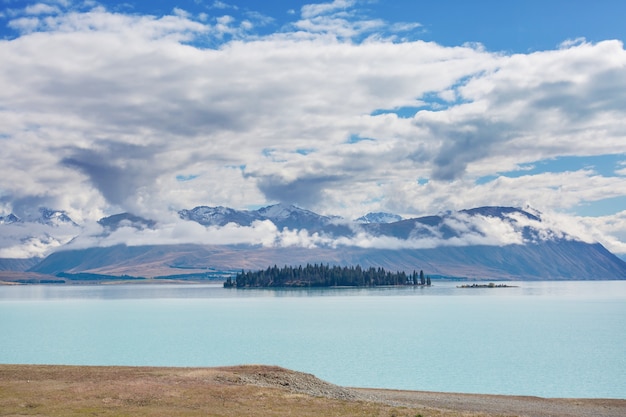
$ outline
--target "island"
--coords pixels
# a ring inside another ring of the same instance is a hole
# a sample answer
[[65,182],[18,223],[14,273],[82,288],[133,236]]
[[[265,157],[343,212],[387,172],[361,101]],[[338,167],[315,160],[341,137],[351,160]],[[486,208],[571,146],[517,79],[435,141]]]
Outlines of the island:
[[459,288],[517,288],[517,286],[510,285],[504,284],[496,284],[492,282],[491,282],[487,284],[466,284],[458,286],[456,287]]
[[234,281],[230,276],[224,284],[224,288],[252,288],[275,287],[364,287],[387,286],[431,286],[431,280],[430,276],[425,276],[423,271],[414,271],[408,274],[404,271],[390,272],[381,267],[377,268],[371,267],[367,269],[363,268],[359,265],[347,267],[334,266],[319,264],[308,264],[304,266],[286,266],[280,269],[275,265],[264,270],[254,271],[242,271],[236,275]]

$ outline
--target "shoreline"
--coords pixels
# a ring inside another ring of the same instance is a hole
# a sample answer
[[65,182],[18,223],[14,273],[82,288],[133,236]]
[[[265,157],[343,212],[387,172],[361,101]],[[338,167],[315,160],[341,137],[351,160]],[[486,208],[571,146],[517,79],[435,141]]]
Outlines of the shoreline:
[[0,365],[0,408],[10,415],[44,413],[51,416],[74,414],[88,409],[110,415],[125,413],[136,415],[203,415],[209,414],[231,416],[256,414],[322,416],[332,414],[339,416],[357,415],[436,416],[478,416],[589,417],[593,416],[616,417],[626,415],[626,399],[578,398],[545,398],[541,397],[395,390],[388,389],[341,387],[321,380],[312,375],[274,366],[254,365],[219,367],[141,367],[119,366],[31,365]]

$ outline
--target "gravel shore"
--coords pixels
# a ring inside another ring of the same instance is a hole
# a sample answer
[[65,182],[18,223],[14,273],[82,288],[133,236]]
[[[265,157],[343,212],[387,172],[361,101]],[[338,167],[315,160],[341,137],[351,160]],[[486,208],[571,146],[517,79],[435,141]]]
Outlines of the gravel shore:
[[561,399],[526,396],[516,396],[410,391],[362,388],[348,388],[334,385],[321,380],[312,375],[278,368],[266,368],[256,372],[248,373],[246,368],[241,382],[255,385],[280,387],[299,393],[336,399],[385,403],[392,406],[459,411],[489,415],[506,416],[551,417],[626,417],[626,400],[604,399]]
[[392,405],[411,407],[425,407],[444,410],[461,410],[472,413],[483,413],[489,415],[541,417],[626,417],[626,400],[604,399],[559,399],[522,396],[512,396],[450,393],[411,391],[404,391],[373,389],[355,389],[353,390],[371,400],[385,402]]

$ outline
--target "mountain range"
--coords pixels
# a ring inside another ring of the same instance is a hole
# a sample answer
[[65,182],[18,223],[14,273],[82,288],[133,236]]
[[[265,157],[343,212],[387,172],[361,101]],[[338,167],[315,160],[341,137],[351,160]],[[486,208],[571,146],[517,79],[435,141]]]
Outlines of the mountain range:
[[[41,208],[38,217],[23,220],[12,214],[0,218],[0,228],[31,222],[46,225],[48,234],[60,225],[69,225],[80,230],[78,234],[46,256],[19,259],[8,257],[0,258],[0,277],[28,275],[31,282],[44,277],[72,276],[208,277],[221,277],[223,271],[263,269],[273,265],[296,265],[312,263],[371,266],[404,271],[422,270],[429,275],[493,280],[558,279],[626,279],[626,263],[598,243],[584,241],[544,220],[540,212],[509,207],[483,207],[409,219],[387,213],[372,213],[351,221],[335,216],[325,216],[292,205],[278,204],[253,210],[236,210],[231,208],[201,206],[177,212],[177,221],[171,226],[127,213],[123,213],[101,219],[97,229],[79,226],[63,212]],[[248,242],[248,236],[256,238]]]
[[76,226],[78,225],[68,216],[66,212],[59,210],[53,210],[41,207],[37,210],[36,214],[28,213],[25,218],[21,218],[12,213],[5,216],[0,216],[0,225],[20,223],[30,222],[31,223],[37,223],[52,226],[58,226],[62,224],[70,224]]

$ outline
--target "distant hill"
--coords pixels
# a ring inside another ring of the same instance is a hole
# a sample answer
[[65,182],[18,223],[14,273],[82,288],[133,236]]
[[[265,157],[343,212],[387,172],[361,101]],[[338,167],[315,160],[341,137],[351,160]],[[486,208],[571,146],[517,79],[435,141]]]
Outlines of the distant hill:
[[0,271],[24,271],[28,270],[38,264],[42,260],[39,258],[26,258],[22,259],[8,258],[0,258]]
[[[248,244],[194,244],[190,243],[134,246],[117,245],[72,250],[66,245],[43,259],[0,259],[0,269],[54,275],[61,273],[144,276],[149,277],[194,274],[201,274],[207,271],[228,271],[265,269],[269,266],[300,265],[319,263],[344,266],[381,267],[390,271],[424,270],[426,274],[480,279],[539,280],[567,280],[626,279],[626,263],[597,243],[587,243],[563,230],[557,230],[543,222],[541,214],[510,207],[483,207],[416,218],[393,221],[394,217],[385,213],[373,215],[360,222],[349,221],[333,216],[325,216],[290,205],[276,205],[254,210],[235,210],[230,208],[201,206],[178,213],[182,221],[194,222],[206,227],[207,234],[229,224],[252,230],[261,222],[272,222],[278,230],[301,231],[310,236],[314,233],[321,237],[314,246],[280,241],[265,246]],[[126,213],[101,219],[102,233],[95,242],[106,242],[107,234],[124,227],[124,234],[146,231],[157,235],[160,225],[156,222]]]
[[269,248],[245,246],[212,246],[188,245],[93,248],[74,251],[60,251],[51,255],[30,270],[37,273],[55,274],[59,272],[88,272],[117,275],[158,276],[197,272],[212,268],[218,270],[255,270],[274,265],[301,265],[317,263],[347,266],[354,265],[382,267],[388,270],[410,272],[416,269],[422,269],[429,274],[480,279],[537,280],[572,280],[626,279],[626,263],[607,251],[602,245],[571,241],[560,241],[529,245],[447,247],[426,249],[368,249],[351,247],[310,249],[298,247],[284,248]]

